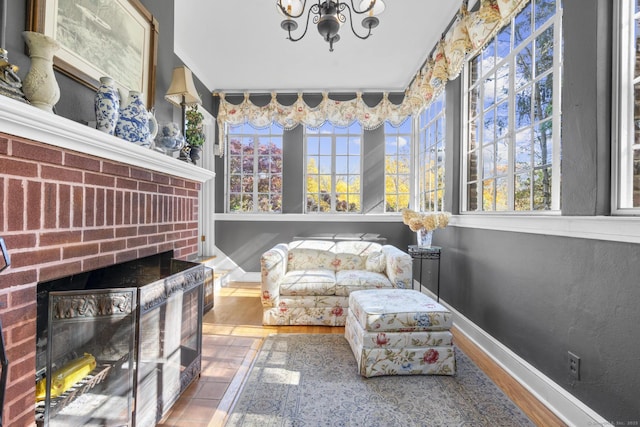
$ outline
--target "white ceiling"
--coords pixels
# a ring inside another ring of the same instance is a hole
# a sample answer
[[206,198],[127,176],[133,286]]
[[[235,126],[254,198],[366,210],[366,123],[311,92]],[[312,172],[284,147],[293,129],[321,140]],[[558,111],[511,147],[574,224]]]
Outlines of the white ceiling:
[[[329,52],[329,45],[321,38],[312,22],[306,36],[300,41],[294,43],[286,39],[286,32],[279,27],[282,17],[276,10],[276,0],[175,0],[175,52],[211,91],[238,92],[331,92],[378,91],[399,92],[404,91],[460,8],[462,0],[385,0],[386,10],[379,16],[380,24],[369,39],[361,40],[354,37],[347,22],[340,31],[341,39],[334,46],[334,52]],[[359,15],[353,26],[364,35]],[[304,29],[302,20],[295,36]],[[307,0],[307,7],[315,1]]]

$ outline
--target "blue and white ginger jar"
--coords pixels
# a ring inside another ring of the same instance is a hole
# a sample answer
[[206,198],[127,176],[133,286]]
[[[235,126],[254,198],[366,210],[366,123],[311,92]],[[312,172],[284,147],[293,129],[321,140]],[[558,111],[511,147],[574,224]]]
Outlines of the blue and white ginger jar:
[[114,134],[120,111],[120,101],[118,92],[115,87],[113,79],[109,77],[100,77],[100,85],[95,96],[95,101],[96,129],[114,136]]
[[115,136],[136,144],[147,147],[150,145],[150,130],[149,123],[150,115],[146,109],[145,105],[141,98],[141,93],[137,91],[130,91],[129,96],[129,102],[125,107],[121,109],[115,130]]

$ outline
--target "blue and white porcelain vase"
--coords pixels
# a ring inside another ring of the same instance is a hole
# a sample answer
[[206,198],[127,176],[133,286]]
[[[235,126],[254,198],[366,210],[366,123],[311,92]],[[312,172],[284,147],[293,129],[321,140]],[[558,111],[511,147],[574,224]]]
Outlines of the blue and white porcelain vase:
[[120,101],[118,92],[115,87],[113,79],[109,77],[100,77],[100,85],[95,95],[95,99],[96,129],[114,135],[114,134],[120,111]]
[[126,106],[120,110],[120,114],[115,129],[115,136],[136,144],[148,147],[151,143],[150,139],[149,114],[141,97],[141,93],[137,91],[129,91],[129,100]]

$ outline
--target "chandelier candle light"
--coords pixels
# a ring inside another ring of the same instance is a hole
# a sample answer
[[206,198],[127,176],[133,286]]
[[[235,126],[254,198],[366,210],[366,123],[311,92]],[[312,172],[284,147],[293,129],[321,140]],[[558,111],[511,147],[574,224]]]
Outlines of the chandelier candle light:
[[421,213],[408,209],[402,210],[403,223],[408,226],[413,231],[417,233],[417,246],[422,247],[431,247],[431,243],[434,230],[438,228],[444,228],[448,225],[451,213],[447,212],[441,212]]
[[[288,33],[288,39],[294,42],[301,40],[307,33],[310,18],[313,14],[313,21],[324,40],[329,43],[329,51],[333,51],[333,44],[340,40],[339,32],[341,25],[347,21],[348,14],[352,32],[357,37],[364,40],[370,37],[372,33],[372,29],[378,26],[379,20],[376,16],[384,11],[385,6],[382,0],[361,0],[358,8],[354,5],[354,1],[350,0],[351,6],[345,1],[335,0],[319,0],[313,3],[306,9],[307,0],[277,0],[276,5],[279,12],[286,17],[281,23],[281,27]],[[362,25],[368,32],[364,35],[358,34],[353,25],[354,14],[359,15],[367,15],[362,21]],[[297,20],[305,14],[305,9],[307,14],[304,31],[299,37],[295,38],[290,34],[298,28]]]

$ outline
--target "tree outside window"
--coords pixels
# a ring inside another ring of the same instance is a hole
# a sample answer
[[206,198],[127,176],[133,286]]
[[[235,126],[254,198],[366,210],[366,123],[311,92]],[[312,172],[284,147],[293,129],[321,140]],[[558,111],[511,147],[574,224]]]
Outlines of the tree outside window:
[[305,133],[306,201],[306,213],[327,213],[334,212],[361,213],[361,152],[362,128],[359,123],[355,123],[346,128],[336,128],[328,122],[317,129],[307,128]]
[[282,200],[283,136],[282,129],[274,125],[265,129],[255,129],[247,124],[228,128],[228,139],[227,172],[228,185],[227,206],[227,212],[281,213],[282,209]]

